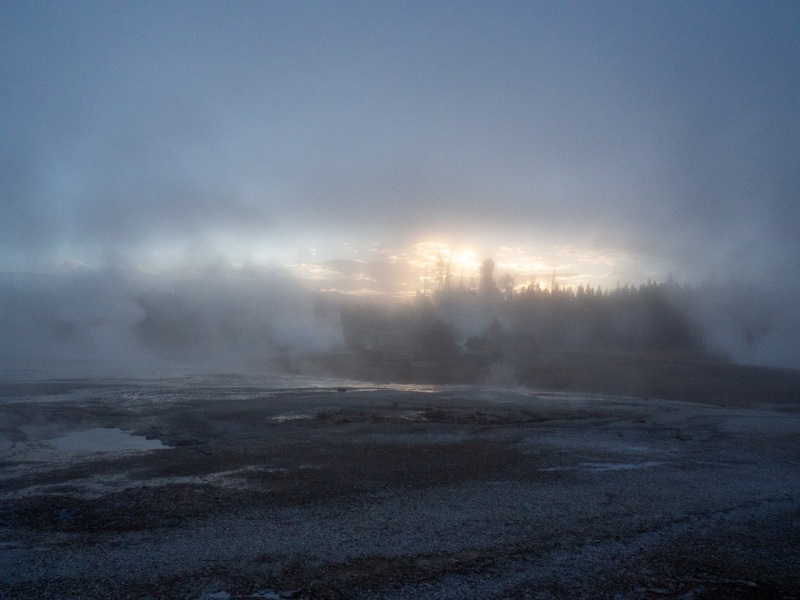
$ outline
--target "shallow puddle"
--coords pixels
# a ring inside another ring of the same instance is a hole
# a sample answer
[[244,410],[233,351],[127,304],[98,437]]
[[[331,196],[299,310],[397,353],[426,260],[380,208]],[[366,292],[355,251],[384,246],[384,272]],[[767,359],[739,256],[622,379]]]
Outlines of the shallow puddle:
[[77,453],[145,451],[170,448],[158,440],[135,435],[117,428],[95,428],[85,430],[69,432],[62,436],[48,441],[49,445],[62,452]]
[[581,463],[576,466],[554,467],[542,468],[538,471],[560,471],[583,470],[597,472],[635,470],[652,468],[668,464],[663,461],[646,461],[648,462],[630,463]]

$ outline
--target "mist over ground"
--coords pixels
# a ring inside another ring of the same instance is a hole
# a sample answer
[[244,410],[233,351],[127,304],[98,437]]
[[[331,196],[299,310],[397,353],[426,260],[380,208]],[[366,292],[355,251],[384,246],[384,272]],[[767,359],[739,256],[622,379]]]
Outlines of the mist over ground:
[[216,265],[190,271],[147,273],[125,265],[100,269],[73,267],[51,274],[0,274],[0,355],[5,373],[64,377],[162,375],[180,371],[247,373],[289,372],[354,376],[394,380],[477,381],[517,385],[526,366],[550,355],[623,353],[732,361],[736,363],[799,368],[797,315],[767,288],[744,282],[706,282],[694,286],[672,280],[603,290],[590,287],[546,289],[538,286],[508,287],[509,279],[489,273],[475,289],[453,285],[408,299],[323,292],[279,267],[225,267]]
[[[120,365],[108,371],[180,365],[227,370],[262,368],[264,360],[299,369],[298,357],[347,348],[340,314],[357,294],[400,295],[437,289],[429,280],[437,259],[419,248],[439,248],[468,285],[483,258],[497,259],[496,278],[516,277],[515,291],[557,275],[560,287],[625,288],[674,279],[695,289],[686,313],[701,334],[704,351],[749,364],[800,368],[800,35],[800,5],[790,2],[525,4],[412,2],[392,7],[366,3],[139,3],[124,5],[11,2],[0,13],[0,355],[6,368],[85,360]],[[450,315],[436,298],[433,303],[461,352],[497,318],[505,332],[517,325],[459,299]],[[620,327],[641,327],[639,316],[619,316]]]
[[3,341],[0,351],[5,367],[17,370],[36,370],[61,376],[165,374],[180,368],[204,372],[215,371],[247,372],[272,370],[281,357],[301,355],[334,347],[341,338],[336,321],[318,310],[314,294],[280,269],[226,270],[211,268],[192,273],[152,275],[121,268],[94,270],[77,268],[64,273],[43,275],[0,274],[0,337]]

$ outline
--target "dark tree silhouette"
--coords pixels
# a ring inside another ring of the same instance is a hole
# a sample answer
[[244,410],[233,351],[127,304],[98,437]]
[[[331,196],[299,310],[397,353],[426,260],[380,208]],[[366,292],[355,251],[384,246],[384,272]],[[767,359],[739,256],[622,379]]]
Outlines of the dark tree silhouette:
[[479,290],[448,286],[430,295],[420,295],[410,304],[392,305],[345,303],[340,310],[346,348],[370,368],[360,375],[389,379],[440,381],[475,381],[497,363],[517,373],[521,380],[538,381],[532,374],[546,372],[543,381],[548,385],[566,385],[568,368],[551,366],[564,357],[634,354],[645,357],[701,355],[705,352],[703,331],[696,317],[700,296],[706,293],[671,280],[664,283],[648,282],[640,287],[627,285],[605,290],[586,286],[543,289],[535,284],[515,291],[510,277],[506,278],[502,294],[495,279],[495,262],[487,258],[480,266]]
[[498,291],[497,283],[494,278],[495,263],[493,259],[487,258],[482,263],[479,268],[479,291],[487,297],[491,297],[496,295]]

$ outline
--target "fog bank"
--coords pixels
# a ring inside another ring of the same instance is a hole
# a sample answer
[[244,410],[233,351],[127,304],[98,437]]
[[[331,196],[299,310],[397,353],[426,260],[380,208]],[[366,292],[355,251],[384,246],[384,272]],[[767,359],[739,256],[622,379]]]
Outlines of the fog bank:
[[740,280],[689,285],[673,281],[605,290],[586,288],[559,288],[554,292],[534,286],[517,289],[502,286],[503,277],[485,276],[478,289],[453,287],[407,301],[388,297],[321,293],[281,268],[209,266],[153,274],[126,265],[96,269],[75,267],[48,274],[0,273],[0,365],[5,375],[51,377],[167,375],[182,372],[268,373],[273,371],[320,372],[333,364],[320,357],[354,354],[367,363],[388,361],[392,368],[355,370],[365,376],[414,378],[420,363],[435,380],[460,379],[481,372],[502,372],[506,382],[549,353],[689,353],[754,365],[800,369],[800,318],[788,292],[782,295],[778,288]]
[[270,369],[283,357],[321,351],[339,343],[338,322],[322,311],[311,291],[279,269],[232,269],[208,268],[184,275],[146,274],[130,269],[76,269],[56,274],[0,274],[0,355],[7,370],[29,370],[55,376],[109,375],[116,376],[170,373],[177,369],[235,372]]

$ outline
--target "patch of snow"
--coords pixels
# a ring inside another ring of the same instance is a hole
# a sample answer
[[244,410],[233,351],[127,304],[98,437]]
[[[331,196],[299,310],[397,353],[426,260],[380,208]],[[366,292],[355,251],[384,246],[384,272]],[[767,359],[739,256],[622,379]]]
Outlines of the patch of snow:
[[310,419],[315,416],[311,414],[301,413],[286,413],[284,414],[278,415],[270,418],[269,420],[273,422],[280,423],[297,420]]
[[591,471],[607,471],[630,470],[652,468],[666,464],[665,462],[659,461],[646,461],[648,462],[634,463],[580,463],[579,467]]

